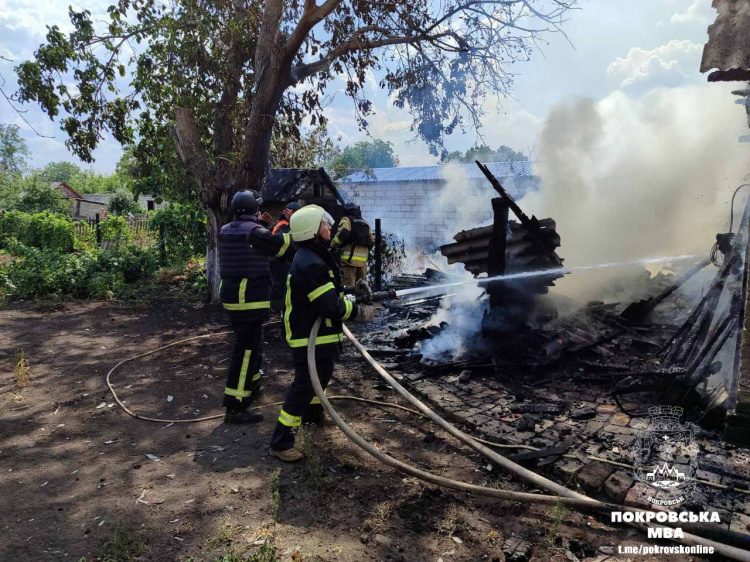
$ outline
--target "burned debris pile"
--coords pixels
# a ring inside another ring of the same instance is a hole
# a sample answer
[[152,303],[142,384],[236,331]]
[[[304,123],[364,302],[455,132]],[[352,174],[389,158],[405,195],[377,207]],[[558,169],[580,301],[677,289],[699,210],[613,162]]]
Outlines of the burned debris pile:
[[[369,336],[368,344],[408,379],[417,380],[437,375],[491,375],[497,380],[538,386],[552,380],[565,380],[609,393],[624,411],[644,413],[650,404],[668,403],[684,406],[694,420],[714,422],[733,412],[739,388],[738,366],[747,244],[748,216],[747,209],[737,234],[719,234],[710,258],[685,260],[687,265],[653,275],[644,269],[642,277],[626,281],[631,285],[622,295],[638,294],[640,298],[618,303],[591,302],[574,308],[563,298],[547,294],[555,281],[568,273],[557,251],[561,242],[553,218],[528,217],[485,167],[478,163],[499,195],[492,200],[494,224],[456,233],[454,242],[439,248],[449,264],[462,263],[483,291],[470,302],[469,317],[460,318],[450,306],[458,291],[450,286],[451,278],[432,268],[423,275],[402,275],[393,279],[399,289],[436,285],[436,291],[416,293],[412,298],[387,304],[390,313],[383,319],[388,328]],[[450,338],[453,324],[471,324],[458,341]],[[699,296],[688,298],[682,289],[692,282]],[[425,354],[425,350],[438,347],[441,352]]]

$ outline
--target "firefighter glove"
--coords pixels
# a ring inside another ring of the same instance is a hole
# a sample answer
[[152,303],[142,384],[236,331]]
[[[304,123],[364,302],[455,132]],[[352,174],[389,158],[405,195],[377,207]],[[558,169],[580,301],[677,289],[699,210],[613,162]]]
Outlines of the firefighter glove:
[[371,305],[364,304],[360,304],[358,307],[357,317],[356,315],[355,321],[360,322],[369,322],[373,320],[375,315],[375,307]]

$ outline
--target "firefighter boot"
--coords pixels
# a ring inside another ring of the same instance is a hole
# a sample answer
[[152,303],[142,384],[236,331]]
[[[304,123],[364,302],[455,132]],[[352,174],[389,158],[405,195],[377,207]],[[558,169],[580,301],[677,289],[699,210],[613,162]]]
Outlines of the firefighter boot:
[[294,448],[289,449],[285,450],[278,450],[271,448],[269,450],[269,454],[285,462],[296,462],[301,461],[305,457],[304,453]]
[[235,410],[227,409],[224,418],[224,422],[230,424],[252,424],[261,422],[263,419],[263,414],[257,411]]

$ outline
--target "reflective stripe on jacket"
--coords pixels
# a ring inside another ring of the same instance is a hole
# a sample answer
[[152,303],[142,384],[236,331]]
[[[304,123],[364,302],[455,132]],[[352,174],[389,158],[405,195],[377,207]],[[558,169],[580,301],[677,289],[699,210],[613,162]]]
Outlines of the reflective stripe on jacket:
[[343,341],[342,322],[356,317],[357,305],[343,298],[342,286],[338,269],[329,251],[317,242],[304,243],[297,250],[287,278],[284,319],[287,344],[292,348],[294,362],[305,360],[310,331],[318,316],[324,316],[325,320],[321,326],[317,339],[318,355],[324,357],[338,354],[338,344]]
[[365,267],[369,258],[369,247],[364,244],[374,245],[374,236],[369,226],[363,219],[357,218],[343,217],[338,224],[336,235],[331,244],[331,248],[338,252],[341,264],[357,267]]
[[220,296],[224,309],[232,311],[246,311],[262,317],[266,316],[270,307],[271,276],[269,266],[269,257],[284,257],[291,247],[291,239],[289,234],[273,234],[259,223],[256,216],[242,216],[221,228],[219,240],[219,253],[221,277]]

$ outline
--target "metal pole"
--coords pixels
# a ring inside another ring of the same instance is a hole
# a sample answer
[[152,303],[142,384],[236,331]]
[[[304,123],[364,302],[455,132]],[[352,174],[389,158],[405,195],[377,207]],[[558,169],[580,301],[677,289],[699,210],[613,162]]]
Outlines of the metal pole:
[[381,219],[376,217],[375,222],[375,291],[382,291],[382,242]]

